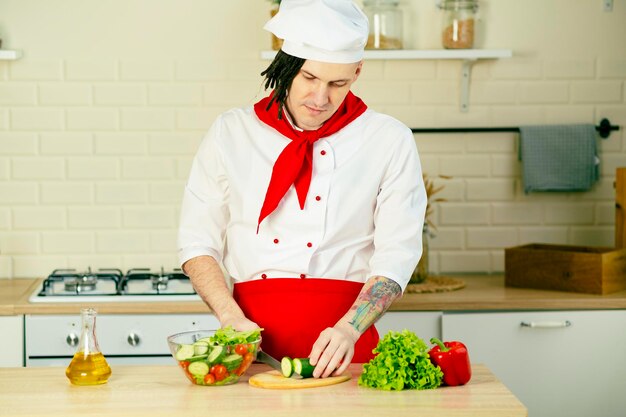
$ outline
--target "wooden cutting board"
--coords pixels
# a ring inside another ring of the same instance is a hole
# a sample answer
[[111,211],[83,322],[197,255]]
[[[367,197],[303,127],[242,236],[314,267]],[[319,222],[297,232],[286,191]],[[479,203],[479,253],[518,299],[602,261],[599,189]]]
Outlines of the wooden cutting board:
[[333,376],[325,378],[306,378],[302,379],[286,378],[278,370],[274,370],[266,372],[260,373],[254,375],[249,378],[249,384],[256,387],[271,389],[295,389],[319,387],[332,385],[344,382],[350,380],[352,376],[350,372],[345,372],[339,376]]

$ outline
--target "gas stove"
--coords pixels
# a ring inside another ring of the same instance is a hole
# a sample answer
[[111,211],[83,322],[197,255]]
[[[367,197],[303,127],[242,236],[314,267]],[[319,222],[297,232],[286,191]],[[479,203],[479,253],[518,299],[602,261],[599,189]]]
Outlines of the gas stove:
[[80,302],[84,301],[95,302],[137,302],[160,301],[196,301],[201,299],[193,288],[189,279],[179,268],[167,271],[162,268],[158,271],[147,268],[138,268],[130,269],[125,273],[116,268],[92,270],[89,266],[88,270],[79,271],[72,269],[56,269],[45,279],[29,298],[29,302]]

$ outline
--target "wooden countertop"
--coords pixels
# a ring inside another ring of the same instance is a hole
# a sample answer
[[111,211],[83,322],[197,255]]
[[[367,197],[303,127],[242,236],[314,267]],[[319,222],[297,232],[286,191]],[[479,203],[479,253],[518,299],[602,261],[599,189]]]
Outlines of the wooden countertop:
[[[358,386],[357,381],[363,364],[352,364],[349,369],[353,376],[350,381],[327,387],[287,390],[269,390],[250,386],[245,376],[237,384],[219,387],[195,386],[189,383],[176,365],[160,366],[112,366],[113,373],[107,384],[87,387],[72,386],[65,377],[64,368],[57,367],[37,368],[0,368],[0,415],[44,417],[127,416],[139,417],[178,416],[182,417],[195,416],[257,416],[311,416],[334,415],[345,417],[370,415],[396,417],[423,415],[434,417],[470,416],[491,417],[506,416],[510,417],[527,416],[527,410],[513,394],[483,365],[474,365],[472,379],[466,386],[442,387],[431,390],[382,391]],[[253,364],[247,374],[268,371],[267,365]]]
[[[626,290],[606,295],[601,295],[505,287],[503,275],[473,275],[459,276],[467,285],[462,289],[448,292],[417,294],[406,294],[392,305],[390,311],[474,311],[497,310],[582,310],[626,309]],[[42,279],[12,279],[0,281],[0,315],[43,314],[75,314],[86,303],[29,303],[28,298],[39,285]],[[203,302],[167,302],[137,303],[119,302],[117,303],[91,303],[90,306],[96,306],[100,314],[203,313],[210,313],[209,309]]]
[[36,280],[22,279],[7,279],[5,280],[0,280],[0,316],[5,315],[14,315],[15,305],[24,301],[24,298],[28,299]]

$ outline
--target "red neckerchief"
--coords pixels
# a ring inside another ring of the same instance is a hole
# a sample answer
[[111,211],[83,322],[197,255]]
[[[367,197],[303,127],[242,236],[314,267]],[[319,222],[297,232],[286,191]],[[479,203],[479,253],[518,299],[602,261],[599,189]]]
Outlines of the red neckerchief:
[[263,122],[291,140],[278,157],[274,164],[272,174],[258,221],[257,231],[262,220],[273,212],[292,184],[295,186],[299,202],[300,208],[303,209],[310,184],[312,173],[312,161],[313,143],[319,139],[334,134],[361,115],[367,108],[364,102],[349,91],[347,96],[337,110],[319,129],[311,131],[297,131],[286,119],[285,114],[279,121],[278,117],[279,105],[275,100],[270,108],[266,110],[271,95],[261,100],[254,105],[254,110],[258,118]]

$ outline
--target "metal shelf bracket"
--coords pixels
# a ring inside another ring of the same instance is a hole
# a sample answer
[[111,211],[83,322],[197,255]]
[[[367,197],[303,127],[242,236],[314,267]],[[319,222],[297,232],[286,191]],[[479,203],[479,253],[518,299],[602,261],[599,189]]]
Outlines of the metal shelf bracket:
[[462,63],[461,74],[460,107],[460,111],[466,113],[469,109],[469,90],[471,75],[471,70],[472,66],[476,59],[465,59]]

